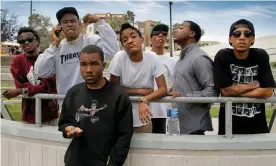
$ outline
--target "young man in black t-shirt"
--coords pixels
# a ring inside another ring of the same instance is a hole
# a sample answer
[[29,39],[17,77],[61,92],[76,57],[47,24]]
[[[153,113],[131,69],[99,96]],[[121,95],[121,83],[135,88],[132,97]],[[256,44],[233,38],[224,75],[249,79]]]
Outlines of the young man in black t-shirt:
[[[133,128],[132,105],[130,100],[124,89],[116,85],[112,84],[103,77],[104,63],[104,53],[100,47],[92,45],[85,46],[80,53],[80,68],[81,74],[85,81],[72,87],[67,93],[62,106],[61,114],[58,125],[65,138],[73,138],[67,150],[64,158],[65,166],[122,166],[124,163],[128,153],[133,132]],[[109,162],[107,162],[109,156]]]
[[[271,70],[269,60],[269,56],[265,50],[256,48],[249,48],[255,43],[255,33],[253,24],[249,21],[242,19],[232,24],[229,35],[229,43],[235,49],[222,49],[216,54],[214,62],[214,75],[216,88],[220,89],[222,96],[231,97],[242,97],[265,98],[271,97],[274,89],[276,85]],[[246,134],[269,133],[265,113],[265,104],[257,103],[233,103],[232,109],[233,113],[233,134]],[[221,104],[219,116],[219,134],[225,134],[225,108],[224,104]]]

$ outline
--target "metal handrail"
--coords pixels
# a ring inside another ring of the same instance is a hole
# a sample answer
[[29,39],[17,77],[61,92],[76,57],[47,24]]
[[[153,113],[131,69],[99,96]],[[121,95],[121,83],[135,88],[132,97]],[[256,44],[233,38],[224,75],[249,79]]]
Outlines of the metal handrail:
[[[169,102],[176,103],[225,103],[225,137],[227,138],[231,138],[233,137],[232,130],[232,103],[276,103],[276,96],[273,96],[273,97],[265,99],[248,98],[242,97],[175,97],[177,98],[169,97],[164,97],[164,98],[152,101],[153,102],[160,102],[165,103]],[[44,99],[52,99],[63,100],[65,96],[66,95],[50,94],[37,94],[35,95],[27,98],[33,98],[36,100],[35,111],[36,125],[41,128],[41,100]],[[138,102],[143,97],[134,96],[130,96],[130,100],[133,102]],[[18,98],[24,98],[21,94]]]

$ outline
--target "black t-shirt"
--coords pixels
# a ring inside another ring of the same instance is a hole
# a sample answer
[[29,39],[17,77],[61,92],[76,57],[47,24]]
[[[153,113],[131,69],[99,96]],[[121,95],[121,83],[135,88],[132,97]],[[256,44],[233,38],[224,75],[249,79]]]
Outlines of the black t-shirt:
[[[270,65],[269,60],[269,56],[265,50],[261,49],[254,48],[250,48],[249,52],[249,56],[245,59],[237,59],[234,54],[234,49],[223,49],[218,52],[215,57],[214,64],[214,73],[215,87],[219,89],[229,87],[234,83],[241,84],[245,84],[250,83],[254,81],[258,81],[261,88],[275,88],[275,82],[272,74]],[[257,103],[233,103],[232,112],[233,110],[233,134],[247,134],[268,133],[268,130],[265,113],[265,104]],[[225,108],[223,103],[220,107],[219,120],[219,134],[225,134]]]
[[102,88],[94,90],[88,89],[85,83],[83,83],[76,85],[69,90],[63,102],[60,119],[59,120],[59,131],[62,131],[65,138],[68,138],[65,131],[65,127],[72,125],[78,127],[83,130],[82,135],[73,139],[66,152],[64,160],[66,166],[105,166],[107,162],[108,156],[110,156],[109,165],[122,166],[127,156],[133,131],[133,126],[132,107],[131,102],[128,96],[122,88],[112,84],[106,80],[106,84]]

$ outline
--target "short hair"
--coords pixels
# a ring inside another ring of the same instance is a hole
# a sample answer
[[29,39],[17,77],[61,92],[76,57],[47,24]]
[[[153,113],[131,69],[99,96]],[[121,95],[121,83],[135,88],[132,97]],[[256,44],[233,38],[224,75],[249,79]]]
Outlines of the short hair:
[[120,37],[120,41],[122,44],[122,39],[121,41],[122,37],[121,39],[122,33],[123,31],[127,29],[132,29],[140,36],[138,37],[142,37],[142,35],[140,31],[135,27],[128,23],[125,23],[121,25],[121,28],[119,33]]
[[104,62],[104,53],[102,49],[98,46],[94,45],[88,45],[86,46],[81,50],[80,55],[81,57],[81,54],[85,53],[88,54],[94,53],[98,53],[102,62]]
[[18,43],[19,35],[23,34],[21,33],[29,32],[33,33],[34,37],[35,35],[36,40],[40,42],[40,38],[38,32],[32,28],[30,27],[21,27],[18,32],[17,41]]
[[195,32],[195,38],[197,42],[199,41],[202,35],[202,31],[199,25],[192,21],[188,21],[190,20],[186,21],[183,22],[187,22],[190,23],[190,30]]

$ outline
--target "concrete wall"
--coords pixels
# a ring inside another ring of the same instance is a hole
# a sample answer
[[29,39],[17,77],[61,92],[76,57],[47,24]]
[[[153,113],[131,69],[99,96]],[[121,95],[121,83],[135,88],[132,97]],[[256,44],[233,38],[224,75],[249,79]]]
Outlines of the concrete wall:
[[[231,139],[227,139],[222,136],[179,136],[175,137],[167,135],[143,134],[135,134],[132,139],[131,148],[125,166],[275,166],[276,160],[276,134],[244,135],[235,136]],[[63,159],[66,149],[69,144],[70,140],[62,138],[61,133],[57,131],[57,127],[45,127],[39,128],[34,125],[17,122],[2,120],[1,131],[1,162],[2,166],[63,166]]]

